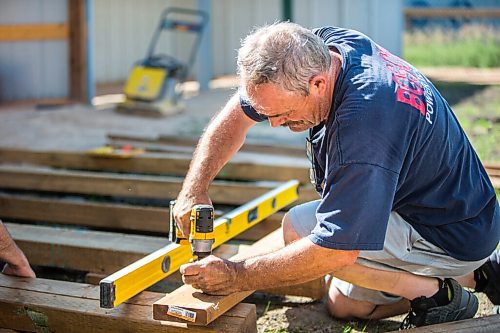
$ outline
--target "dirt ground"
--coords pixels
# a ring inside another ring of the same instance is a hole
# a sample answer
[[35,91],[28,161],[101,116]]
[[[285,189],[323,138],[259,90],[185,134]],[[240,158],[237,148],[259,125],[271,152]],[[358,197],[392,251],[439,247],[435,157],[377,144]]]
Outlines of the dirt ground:
[[[324,333],[386,332],[398,330],[400,324],[405,315],[397,316],[377,321],[346,321],[336,320],[329,316],[323,301],[309,302],[307,298],[293,297],[277,297],[267,296],[253,300],[257,305],[257,313],[258,319],[257,324],[259,333],[268,332],[283,333],[287,332],[292,333],[305,333],[309,332]],[[493,306],[484,294],[478,293],[477,295],[480,302],[480,307],[475,317],[480,317],[489,315]]]
[[[28,147],[35,149],[83,150],[103,145],[106,141],[106,134],[116,134],[150,136],[179,134],[198,137],[207,123],[235,90],[226,87],[199,94],[187,99],[185,112],[164,118],[149,118],[141,116],[125,115],[114,112],[112,106],[103,100],[97,108],[80,105],[58,106],[35,106],[31,105],[17,106],[0,106],[0,147]],[[402,316],[372,322],[356,321],[348,322],[333,320],[327,313],[322,301],[312,302],[304,298],[255,295],[248,300],[257,304],[258,310],[258,332],[384,332],[398,329]],[[293,134],[284,128],[270,129],[268,125],[263,123],[254,127],[248,136],[248,140],[278,144],[281,142],[303,144],[305,134]],[[481,304],[477,316],[487,315],[492,306],[482,293],[479,297]]]

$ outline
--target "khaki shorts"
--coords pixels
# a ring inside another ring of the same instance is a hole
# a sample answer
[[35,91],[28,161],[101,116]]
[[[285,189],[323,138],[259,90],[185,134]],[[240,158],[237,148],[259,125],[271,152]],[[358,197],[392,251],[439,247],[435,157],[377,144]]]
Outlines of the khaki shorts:
[[[487,259],[476,261],[461,261],[447,255],[442,249],[427,241],[407,222],[397,212],[392,212],[389,218],[383,250],[377,251],[361,251],[356,263],[364,266],[387,271],[406,271],[418,275],[445,278],[459,277],[471,272],[482,265]],[[398,301],[402,298],[382,292],[357,286],[333,277],[332,282],[346,297],[362,301],[368,301],[375,304],[390,304]],[[289,215],[293,227],[300,237],[307,237],[316,225],[315,212],[321,200],[317,200],[296,206],[290,210]]]

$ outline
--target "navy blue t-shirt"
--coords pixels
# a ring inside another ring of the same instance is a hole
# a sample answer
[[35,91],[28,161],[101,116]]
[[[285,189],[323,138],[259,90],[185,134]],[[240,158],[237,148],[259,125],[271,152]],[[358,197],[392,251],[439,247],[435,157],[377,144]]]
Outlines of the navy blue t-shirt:
[[[487,257],[497,246],[500,236],[500,211],[493,187],[483,167],[448,104],[431,82],[412,66],[375,43],[366,36],[356,31],[333,27],[324,27],[313,31],[329,46],[337,49],[343,58],[341,71],[335,83],[332,106],[327,122],[310,129],[310,139],[312,143],[317,189],[323,197],[316,213],[317,223],[309,238],[316,244],[329,248],[347,250],[382,250],[390,211],[396,211],[427,240],[441,248],[451,256],[459,260],[472,261]],[[257,113],[244,99],[240,98],[242,109],[252,120],[261,121],[267,119]]]

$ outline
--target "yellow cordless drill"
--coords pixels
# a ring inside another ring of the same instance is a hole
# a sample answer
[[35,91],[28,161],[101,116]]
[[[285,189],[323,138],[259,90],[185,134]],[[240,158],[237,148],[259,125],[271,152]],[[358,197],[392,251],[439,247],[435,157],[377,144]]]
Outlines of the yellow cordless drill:
[[193,255],[197,255],[198,259],[202,259],[208,256],[212,253],[212,247],[215,240],[213,232],[214,226],[214,208],[210,205],[196,205],[192,208],[190,218],[190,230],[189,239],[184,238],[178,228],[173,215],[173,208],[175,204],[175,199],[170,202],[170,223],[169,240],[178,244],[185,245],[190,244]]

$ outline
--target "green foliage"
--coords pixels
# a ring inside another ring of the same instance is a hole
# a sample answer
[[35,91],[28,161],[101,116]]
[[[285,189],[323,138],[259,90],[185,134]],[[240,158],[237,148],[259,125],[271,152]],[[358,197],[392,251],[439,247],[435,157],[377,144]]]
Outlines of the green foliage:
[[500,67],[500,28],[477,25],[469,25],[457,30],[451,29],[446,30],[437,28],[407,31],[404,35],[404,58],[409,62],[417,67],[445,66],[477,67],[481,68]]

